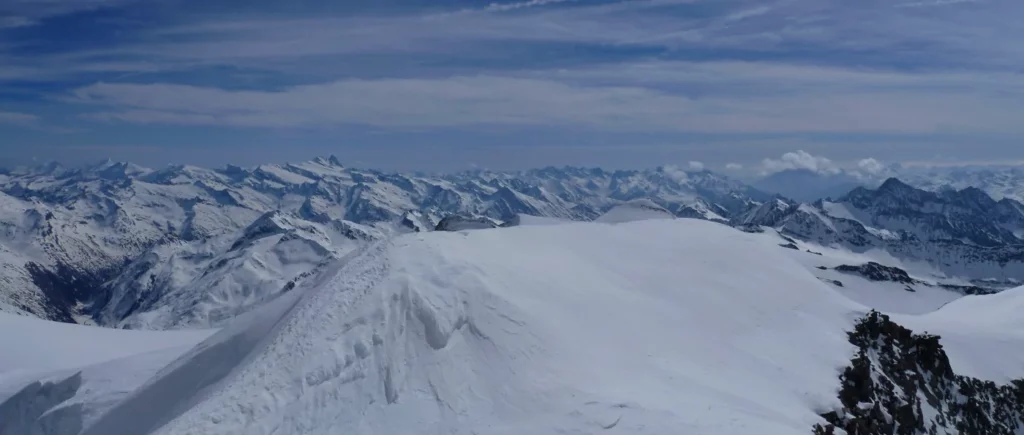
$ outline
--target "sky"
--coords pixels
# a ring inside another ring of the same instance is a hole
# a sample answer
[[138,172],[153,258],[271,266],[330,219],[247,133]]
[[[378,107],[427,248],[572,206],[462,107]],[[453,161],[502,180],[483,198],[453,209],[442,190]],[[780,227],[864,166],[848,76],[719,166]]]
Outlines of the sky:
[[307,160],[332,153],[351,166],[401,170],[515,169],[551,165],[578,165],[623,168],[697,164],[726,172],[766,172],[822,157],[837,166],[858,168],[866,161],[920,165],[1018,162],[1024,159],[1024,25],[1024,2],[1017,0],[538,0],[487,2],[452,0],[269,1],[263,0],[5,0],[0,3],[0,167],[54,160],[71,165],[108,158],[154,167],[182,163],[210,166]]

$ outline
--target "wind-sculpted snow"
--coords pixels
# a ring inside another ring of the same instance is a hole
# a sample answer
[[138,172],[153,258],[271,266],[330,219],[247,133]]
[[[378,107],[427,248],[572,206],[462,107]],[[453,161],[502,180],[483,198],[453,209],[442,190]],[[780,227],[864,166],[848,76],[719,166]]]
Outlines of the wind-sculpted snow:
[[813,277],[801,265],[774,254],[778,247],[722,225],[691,220],[650,220],[617,224],[584,223],[405,235],[357,254],[319,284],[288,293],[300,297],[293,307],[269,312],[278,302],[237,321],[164,371],[84,433],[229,434],[442,433],[520,434],[593,433],[611,430],[621,433],[805,434],[820,418],[817,411],[836,407],[835,376],[853,350],[844,333],[860,309]]
[[[720,224],[690,219],[650,219],[610,224],[597,222],[513,226],[473,231],[409,233],[368,243],[341,255],[275,298],[230,320],[225,327],[189,350],[176,346],[207,337],[196,332],[119,331],[8,317],[50,328],[69,328],[58,355],[72,356],[70,344],[107,343],[96,365],[64,364],[40,376],[0,377],[0,393],[12,398],[0,410],[30,417],[11,424],[46,428],[45,435],[107,435],[417,433],[540,434],[592,433],[663,434],[808,434],[816,427],[822,433],[930,433],[1011,433],[1021,419],[1019,388],[1010,381],[1024,377],[1024,325],[1020,287],[992,295],[960,295],[903,270],[870,266],[843,273],[836,266],[870,264],[864,254],[792,240],[797,249],[780,249],[778,233],[746,233]],[[294,229],[288,217],[272,215],[251,230],[275,238]],[[882,306],[901,309],[885,317],[870,310]],[[8,339],[31,340],[8,331]],[[145,343],[155,352],[138,353]],[[827,282],[844,279],[842,288]],[[105,360],[118,351],[123,358]]]
[[121,401],[131,392],[156,374],[159,369],[184,353],[193,345],[208,337],[212,331],[176,331],[172,332],[126,331],[51,322],[24,316],[0,315],[0,349],[4,349],[0,362],[0,434],[78,435],[81,429],[95,423],[99,416]]

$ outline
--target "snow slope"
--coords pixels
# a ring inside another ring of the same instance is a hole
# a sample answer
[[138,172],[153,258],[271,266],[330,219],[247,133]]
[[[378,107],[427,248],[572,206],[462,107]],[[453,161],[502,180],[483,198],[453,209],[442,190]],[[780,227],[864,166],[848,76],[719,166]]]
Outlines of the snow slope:
[[933,312],[920,316],[896,316],[895,320],[916,331],[927,332],[941,336],[943,345],[949,356],[952,367],[960,374],[994,381],[1001,384],[1024,377],[1024,318],[1020,315],[1024,307],[1024,287],[1018,287],[995,294],[960,298]]
[[[784,255],[803,265],[808,271],[849,299],[870,308],[887,313],[906,314],[922,314],[934,311],[950,302],[963,297],[963,293],[944,288],[939,284],[963,285],[967,283],[960,280],[940,279],[936,277],[939,272],[922,265],[911,267],[881,250],[858,253],[839,247],[829,247],[803,241],[784,238],[774,230],[770,228],[756,235],[767,242],[782,245],[792,243],[797,249],[788,249],[780,247],[778,255]],[[888,281],[872,281],[860,276],[835,270],[839,266],[864,264],[869,262],[876,262],[910,271],[910,276],[918,282],[908,284]]]
[[[132,331],[74,325],[0,313],[0,349],[4,349],[0,361],[0,434],[41,433],[78,434],[74,428],[90,425],[103,413],[156,374],[159,369],[183,354],[194,345],[209,337],[214,331],[182,331],[166,332]],[[33,432],[41,427],[60,428],[67,432]]]
[[46,321],[30,317],[4,314],[0,314],[0,349],[16,349],[17,352],[6,353],[0,360],[0,381],[3,376],[25,371],[55,371],[85,366],[146,352],[194,344],[210,335],[213,331],[178,331],[158,332],[119,330]]
[[296,291],[221,332],[170,367],[84,433],[215,434],[455,433],[504,434],[594,433],[613,428],[619,433],[806,434],[820,412],[836,407],[837,370],[848,363],[852,350],[844,332],[864,308],[847,300],[760,238],[717,224],[691,220],[650,220],[617,224],[580,223],[552,226],[526,226],[461,233],[412,233],[368,249],[310,290]]
[[669,211],[649,200],[641,199],[643,200],[634,200],[627,203],[615,206],[594,220],[598,222],[612,224],[642,220],[659,219],[672,219],[675,217]]

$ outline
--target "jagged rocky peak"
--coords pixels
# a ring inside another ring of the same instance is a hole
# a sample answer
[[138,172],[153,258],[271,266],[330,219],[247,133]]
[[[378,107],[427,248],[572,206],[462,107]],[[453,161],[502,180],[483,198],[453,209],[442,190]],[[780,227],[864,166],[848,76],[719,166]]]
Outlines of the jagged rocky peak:
[[243,230],[243,234],[235,243],[236,247],[242,244],[250,242],[254,240],[276,234],[287,232],[294,228],[287,218],[278,210],[274,210],[265,213],[258,218]]
[[777,195],[749,210],[744,214],[735,219],[738,224],[749,225],[754,225],[775,226],[794,211],[799,205],[781,196]]
[[895,177],[890,177],[883,182],[878,188],[878,191],[890,193],[904,193],[918,191],[918,190]]
[[811,431],[816,435],[837,435],[844,432],[849,435],[934,435],[943,434],[1018,435],[1024,425],[1024,380],[1015,380],[1006,385],[955,374],[938,335],[918,334],[894,322],[885,315],[872,310],[860,320],[848,334],[848,339],[858,350],[839,378],[840,386],[838,397],[842,407],[821,415],[828,423],[815,425]]
[[234,177],[241,178],[248,176],[251,172],[245,168],[235,165],[229,164],[219,171],[230,177]]
[[866,208],[877,207],[894,209],[905,208],[911,206],[921,206],[926,202],[938,199],[935,193],[917,189],[903,182],[894,177],[885,180],[877,189],[871,189],[864,187],[857,187],[836,202],[849,202],[859,208]]
[[317,156],[312,159],[311,162],[317,165],[330,168],[339,169],[345,169],[339,158],[332,154],[328,156]]

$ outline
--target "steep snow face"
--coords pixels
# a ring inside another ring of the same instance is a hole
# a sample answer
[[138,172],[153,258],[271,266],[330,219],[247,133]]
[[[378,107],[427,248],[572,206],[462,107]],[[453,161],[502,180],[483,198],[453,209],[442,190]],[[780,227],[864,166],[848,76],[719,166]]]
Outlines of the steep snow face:
[[650,220],[620,224],[578,223],[554,226],[527,226],[471,232],[409,234],[367,250],[309,291],[294,306],[261,313],[258,324],[233,324],[163,372],[84,433],[235,434],[432,433],[522,434],[591,433],[611,429],[625,433],[667,433],[766,434],[806,433],[821,418],[815,413],[840,406],[835,395],[837,369],[847,364],[853,350],[844,332],[863,308],[848,301],[792,261],[777,255],[778,246],[725,226],[693,220]]

